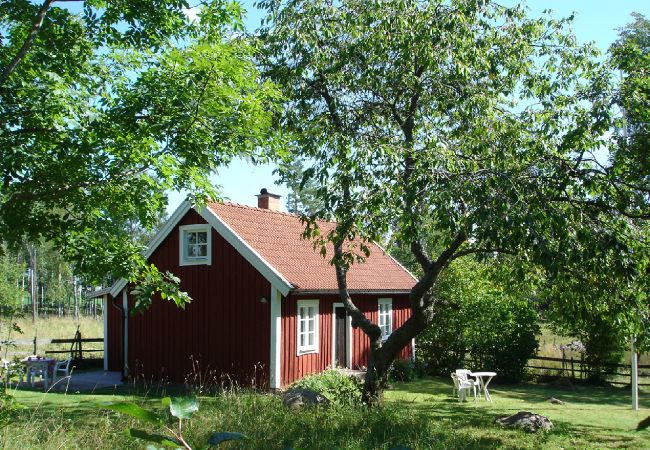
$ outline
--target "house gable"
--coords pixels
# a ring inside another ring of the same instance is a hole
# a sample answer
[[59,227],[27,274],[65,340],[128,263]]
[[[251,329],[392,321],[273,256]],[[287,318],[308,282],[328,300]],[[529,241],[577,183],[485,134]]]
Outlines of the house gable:
[[[149,260],[151,256],[172,231],[177,229],[182,218],[192,209],[194,209],[203,219],[207,223],[214,229],[231,245],[277,289],[285,296],[289,293],[293,286],[272,266],[257,252],[247,243],[209,208],[204,207],[197,209],[191,207],[190,202],[185,200],[176,210],[165,224],[152,240],[144,253],[145,258]],[[116,297],[127,285],[127,279],[120,279],[113,286],[110,292],[111,296]]]

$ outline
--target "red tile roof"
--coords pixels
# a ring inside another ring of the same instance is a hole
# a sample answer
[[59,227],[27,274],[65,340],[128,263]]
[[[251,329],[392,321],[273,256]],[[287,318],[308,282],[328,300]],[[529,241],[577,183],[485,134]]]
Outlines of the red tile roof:
[[[333,245],[328,244],[326,258],[321,257],[318,249],[314,250],[312,242],[301,238],[304,228],[298,216],[291,214],[230,203],[211,203],[207,206],[214,212],[251,247],[298,290],[317,291],[338,289],[334,267],[328,263],[333,254]],[[371,254],[364,263],[352,265],[348,273],[348,289],[352,291],[406,291],[411,289],[415,283],[415,279],[400,265],[375,244],[371,242],[369,246]],[[334,225],[329,222],[318,222],[324,233]]]

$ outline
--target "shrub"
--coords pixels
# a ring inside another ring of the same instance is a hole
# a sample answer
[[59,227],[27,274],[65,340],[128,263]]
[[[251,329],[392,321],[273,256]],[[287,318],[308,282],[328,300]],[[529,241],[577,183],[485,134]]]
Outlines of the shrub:
[[405,382],[411,381],[421,376],[419,369],[411,360],[407,359],[398,359],[393,362],[390,369],[389,374],[390,379],[394,381],[398,381]]
[[331,402],[336,405],[351,405],[361,402],[362,394],[362,385],[360,380],[355,377],[334,369],[329,369],[317,374],[309,375],[293,383],[290,387],[297,387],[314,390],[324,396]]
[[530,293],[496,280],[489,267],[474,260],[455,261],[449,271],[436,287],[436,293],[440,300],[436,313],[436,319],[416,340],[416,355],[418,360],[427,366],[429,373],[436,375],[447,375],[456,369],[464,367],[467,360],[469,368],[476,370],[489,370],[497,372],[499,381],[517,382],[523,378],[525,364],[535,353],[538,347],[536,336],[539,332],[538,315],[533,306],[527,299]]

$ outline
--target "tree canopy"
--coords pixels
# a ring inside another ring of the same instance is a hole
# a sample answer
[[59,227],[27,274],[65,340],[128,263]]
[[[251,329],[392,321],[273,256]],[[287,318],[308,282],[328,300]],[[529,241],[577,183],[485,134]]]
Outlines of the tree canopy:
[[[505,7],[492,1],[466,0],[420,2],[407,0],[345,1],[334,3],[322,0],[280,2],[271,0],[260,2],[270,12],[265,30],[264,73],[281,87],[286,97],[282,126],[294,132],[292,153],[315,161],[308,174],[323,186],[319,191],[327,212],[337,219],[337,228],[325,237],[311,220],[306,231],[321,242],[332,241],[336,252],[331,257],[336,270],[341,298],[353,320],[370,337],[371,351],[365,386],[368,400],[375,399],[388,367],[399,350],[434,320],[439,306],[434,287],[438,278],[453,260],[472,254],[497,263],[500,254],[518,257],[521,271],[529,264],[541,268],[552,281],[586,273],[598,281],[608,276],[625,278],[639,271],[639,256],[646,251],[635,223],[638,207],[625,200],[640,186],[622,187],[610,171],[602,171],[601,148],[606,144],[613,121],[611,107],[612,77],[607,65],[599,63],[595,47],[578,45],[568,28],[571,19],[527,18],[523,6]],[[346,274],[349,266],[363,259],[367,250],[363,245],[350,245],[351,240],[377,239],[388,234],[408,246],[421,269],[421,276],[410,294],[412,316],[383,343],[378,326],[357,309],[347,291]],[[612,196],[614,189],[626,189],[625,196]],[[426,244],[431,235],[437,237],[434,247]]]
[[[38,5],[25,0],[5,1],[0,6],[0,160],[0,236],[11,243],[41,239],[53,242],[88,277],[99,281],[107,273],[165,281],[138,256],[142,245],[132,239],[129,223],[151,229],[166,204],[165,190],[190,190],[195,200],[218,197],[207,177],[234,156],[262,158],[261,143],[270,148],[269,128],[277,93],[269,83],[262,82],[252,59],[255,43],[242,34],[242,12],[238,4],[220,0],[202,2],[197,19],[189,20],[184,0],[86,1],[75,10],[51,0]],[[156,287],[173,289],[173,283]]]

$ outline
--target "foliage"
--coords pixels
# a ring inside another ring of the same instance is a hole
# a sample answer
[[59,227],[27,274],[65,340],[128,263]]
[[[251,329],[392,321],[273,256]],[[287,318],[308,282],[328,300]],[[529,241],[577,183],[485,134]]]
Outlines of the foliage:
[[15,399],[12,395],[7,392],[5,384],[3,382],[0,391],[0,431],[15,421],[19,411],[23,406],[18,402]]
[[[0,27],[3,31],[0,52],[0,235],[14,246],[23,241],[50,241],[88,282],[100,282],[108,272],[117,278],[145,279],[153,285],[147,292],[171,287],[162,276],[156,278],[140,255],[143,243],[129,231],[133,224],[150,231],[166,206],[166,190],[188,190],[195,203],[218,196],[207,177],[236,156],[266,158],[261,145],[271,147],[269,130],[277,91],[268,83],[261,82],[253,58],[255,42],[241,35],[243,9],[236,3],[224,0],[201,1],[195,21],[188,18],[185,0],[97,1],[84,2],[82,9],[67,8],[64,3],[47,0],[40,6],[26,0],[3,2],[0,12]],[[178,289],[168,298],[181,304],[185,299]]]
[[287,209],[289,213],[311,215],[315,214],[323,208],[322,202],[317,195],[318,186],[314,179],[305,175],[305,162],[300,159],[294,159],[286,164],[280,171],[284,174],[284,181],[290,191],[287,197]]
[[351,405],[358,404],[361,400],[361,385],[359,381],[356,377],[349,375],[335,369],[328,369],[318,374],[309,375],[293,383],[291,386],[308,389],[318,392],[334,404],[339,405]]
[[417,366],[412,360],[408,359],[398,359],[392,362],[390,372],[390,379],[401,382],[408,382],[420,377],[421,373],[420,367]]
[[[129,428],[124,432],[127,436],[158,444],[164,447],[193,449],[183,436],[183,420],[189,420],[199,409],[197,397],[191,397],[166,397],[161,400],[162,405],[168,407],[170,415],[178,419],[178,427],[176,431],[168,425],[163,417],[156,413],[145,409],[131,402],[116,402],[104,406],[104,408],[119,412],[163,428],[170,436],[150,433],[144,430]],[[244,439],[247,437],[241,433],[227,432],[215,432],[209,437],[206,448],[216,446],[224,442]]]
[[[634,204],[616,201],[611,194],[615,187],[634,197],[643,186],[615,184],[616,174],[602,168],[594,154],[601,148],[612,125],[610,67],[599,62],[594,46],[579,46],[569,27],[572,19],[528,18],[522,5],[507,7],[496,2],[480,0],[429,1],[385,0],[371,2],[312,0],[286,2],[267,0],[259,3],[270,13],[262,33],[265,44],[262,62],[266,76],[281,87],[285,100],[280,127],[291,134],[292,155],[313,160],[308,176],[321,184],[318,194],[325,204],[323,213],[336,219],[338,227],[323,237],[314,219],[307,222],[306,234],[324,249],[329,241],[335,253],[328,255],[335,269],[340,293],[355,326],[360,326],[370,339],[370,355],[365,384],[366,399],[375,400],[391,362],[400,349],[432,323],[444,305],[435,297],[435,284],[452,261],[473,254],[495,261],[495,254],[515,255],[521,262],[520,276],[531,266],[553,280],[579,273],[592,275],[598,284],[609,278],[627,280],[640,272],[649,250],[639,236]],[[367,257],[363,240],[377,240],[388,234],[411,251],[421,270],[418,282],[411,292],[412,318],[382,342],[379,328],[354,305],[347,289],[347,270]],[[438,239],[434,248],[425,246],[432,227]]]
[[[489,370],[497,372],[499,381],[520,381],[524,373],[524,368],[529,358],[535,355],[538,345],[536,336],[540,332],[538,315],[531,300],[531,292],[522,286],[504,285],[499,274],[487,265],[468,258],[455,261],[436,286],[438,297],[451,306],[441,309],[436,322],[430,325],[420,336],[417,342],[417,358],[424,363],[431,374],[446,375],[463,366],[467,360],[474,370]],[[506,260],[500,263],[505,266],[513,263]]]
[[24,265],[17,261],[14,255],[9,254],[4,246],[0,246],[0,312],[6,315],[21,307],[23,296],[23,291],[21,287],[21,278],[25,269]]

